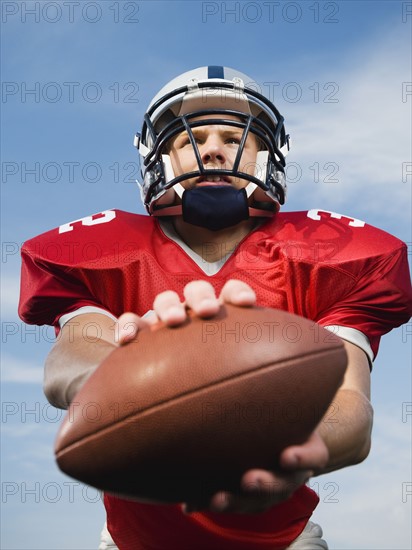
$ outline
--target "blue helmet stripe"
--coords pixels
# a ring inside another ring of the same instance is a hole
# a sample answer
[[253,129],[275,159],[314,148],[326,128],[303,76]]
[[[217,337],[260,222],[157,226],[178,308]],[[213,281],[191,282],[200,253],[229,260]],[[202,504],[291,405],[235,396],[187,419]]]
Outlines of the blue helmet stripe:
[[224,67],[220,66],[208,66],[208,78],[215,78],[224,79]]

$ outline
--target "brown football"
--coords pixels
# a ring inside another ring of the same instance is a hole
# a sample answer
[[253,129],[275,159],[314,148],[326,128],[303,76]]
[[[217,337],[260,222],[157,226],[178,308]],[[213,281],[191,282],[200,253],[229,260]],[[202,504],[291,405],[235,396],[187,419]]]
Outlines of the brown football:
[[241,475],[250,468],[275,469],[278,462],[279,453],[287,446],[304,442],[323,417],[343,379],[347,360],[342,340],[311,321],[284,311],[258,307],[246,308],[225,305],[216,317],[205,321],[191,315],[182,326],[168,328],[161,324],[141,331],[133,342],[118,348],[104,360],[75,397],[60,428],[55,445],[56,460],[62,472],[87,484],[118,495],[151,502],[205,501],[218,490],[238,491]]

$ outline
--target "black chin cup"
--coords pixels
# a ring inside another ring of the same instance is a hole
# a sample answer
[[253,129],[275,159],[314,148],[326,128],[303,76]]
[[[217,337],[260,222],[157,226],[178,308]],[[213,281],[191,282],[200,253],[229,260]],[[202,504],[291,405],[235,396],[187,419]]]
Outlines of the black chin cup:
[[186,190],[183,194],[182,199],[182,206],[183,220],[188,223],[215,231],[236,225],[242,221],[249,219],[248,201],[245,189],[238,190],[229,185],[209,185]]

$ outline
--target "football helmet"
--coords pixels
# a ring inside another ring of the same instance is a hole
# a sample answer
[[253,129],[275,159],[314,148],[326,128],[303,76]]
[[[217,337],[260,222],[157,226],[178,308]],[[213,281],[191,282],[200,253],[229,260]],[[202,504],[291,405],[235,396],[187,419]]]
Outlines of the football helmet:
[[[289,137],[286,133],[283,118],[271,101],[256,90],[257,85],[251,78],[235,70],[220,66],[206,66],[186,72],[170,81],[152,100],[145,114],[141,132],[136,134],[134,144],[140,154],[142,179],[141,190],[142,199],[149,214],[159,216],[178,215],[182,213],[181,201],[176,201],[176,193],[181,199],[185,191],[181,182],[187,179],[209,176],[233,177],[247,180],[245,199],[249,216],[272,216],[286,200],[285,157],[289,149]],[[205,169],[199,150],[192,132],[193,128],[210,124],[233,126],[242,129],[242,135],[232,169]],[[188,135],[195,156],[198,170],[175,176],[168,151],[173,139],[184,130]],[[249,133],[255,134],[260,146],[257,155],[254,175],[242,171],[240,166],[242,154]]]

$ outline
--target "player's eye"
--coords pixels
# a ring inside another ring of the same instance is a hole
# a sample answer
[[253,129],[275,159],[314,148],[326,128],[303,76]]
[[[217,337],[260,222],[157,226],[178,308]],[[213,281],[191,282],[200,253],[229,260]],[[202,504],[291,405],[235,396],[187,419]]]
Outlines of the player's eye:
[[188,136],[187,136],[183,138],[179,141],[179,146],[182,147],[186,146],[191,144],[190,140]]
[[229,137],[231,138],[227,138],[226,141],[227,144],[232,144],[239,145],[241,140],[241,138],[235,137]]
[[[176,145],[178,148],[182,148],[193,145],[192,144],[190,140],[189,135],[185,133],[185,134],[180,135],[176,140]],[[198,145],[203,143],[204,142],[204,138],[199,134],[193,134],[194,142],[198,144]]]
[[196,130],[192,132],[194,140],[197,144],[201,144],[204,143],[205,139],[205,134],[201,131],[196,131]]
[[177,137],[175,141],[175,147],[180,148],[184,147],[190,144],[190,140],[188,134],[186,133],[178,136]]

